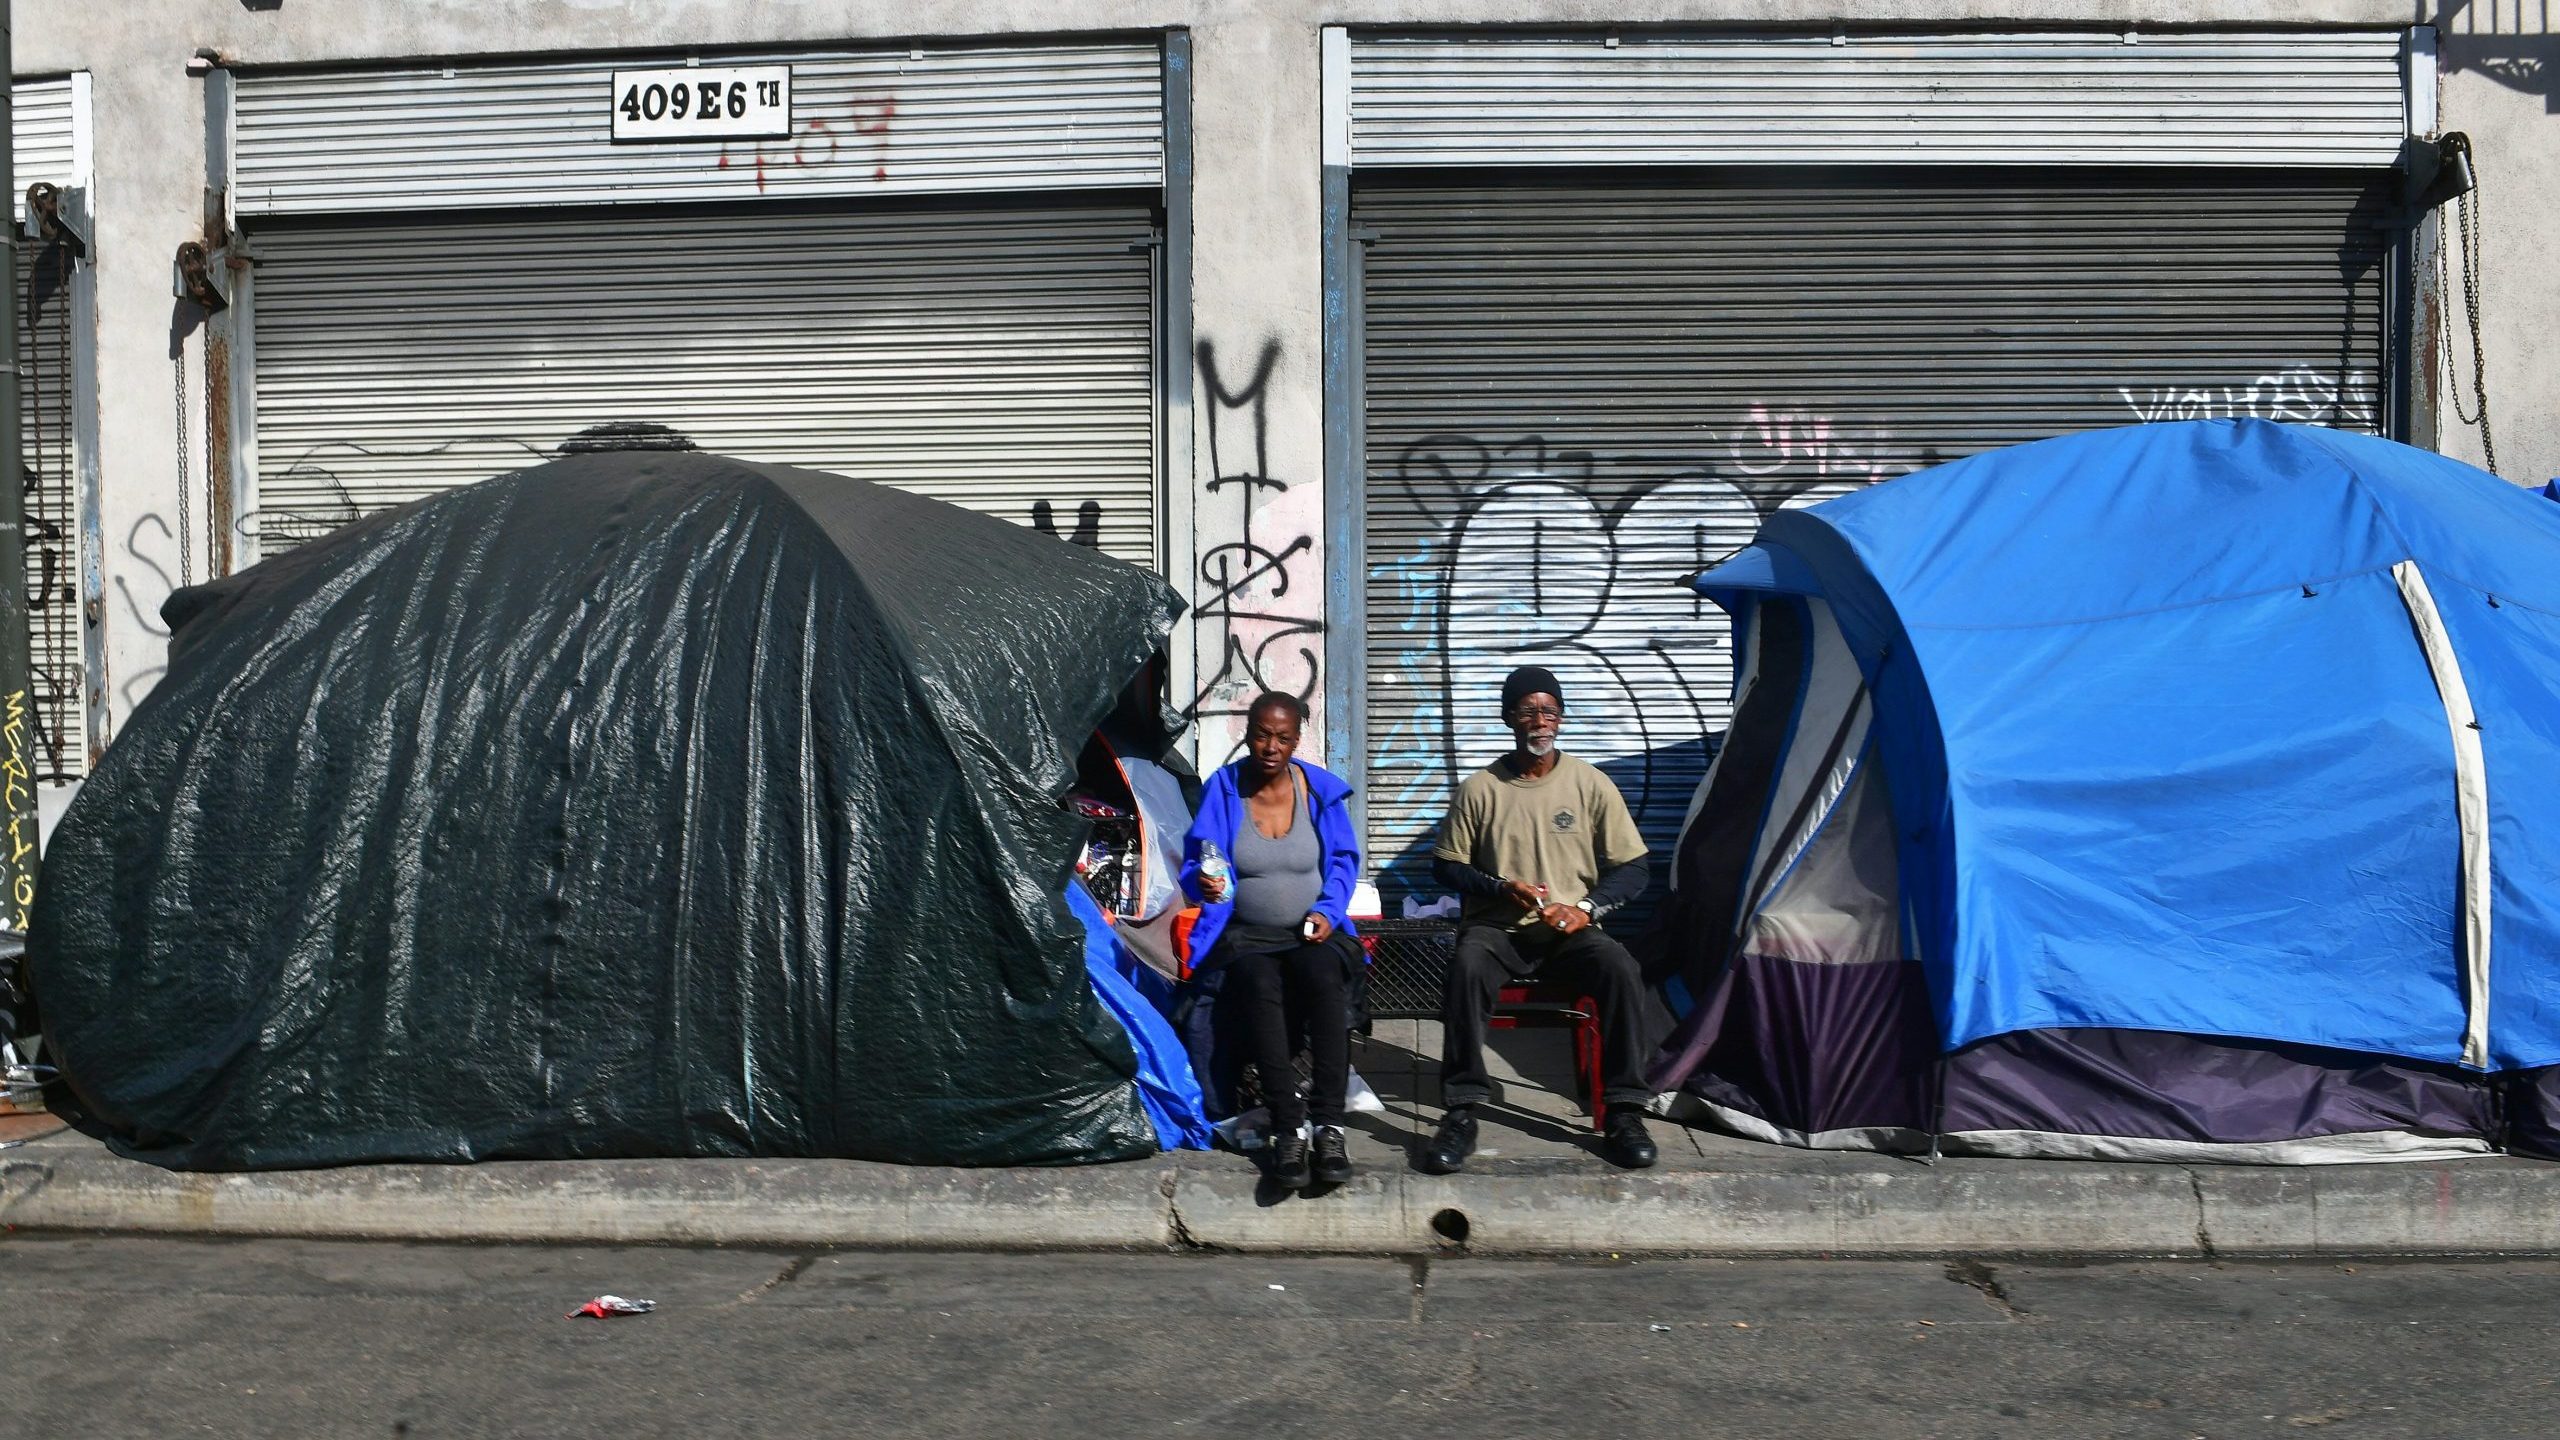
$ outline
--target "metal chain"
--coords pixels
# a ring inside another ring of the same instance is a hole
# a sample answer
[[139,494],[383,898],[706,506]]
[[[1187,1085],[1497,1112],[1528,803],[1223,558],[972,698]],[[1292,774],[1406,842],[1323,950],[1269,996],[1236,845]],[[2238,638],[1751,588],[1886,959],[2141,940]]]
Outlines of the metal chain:
[[[2458,366],[2452,353],[2452,321],[2439,305],[2448,393],[2458,422],[2479,427],[2487,467],[2493,475],[2499,474],[2485,385],[2485,360],[2480,313],[2481,273],[2481,190],[2476,187],[2453,203],[2459,206],[2456,234],[2462,256],[2463,298],[2472,350],[2472,373],[2476,414],[2465,414],[2460,392]],[[2436,255],[2439,297],[2450,293],[2447,252],[2451,248],[2439,241]]]
[[176,413],[177,474],[178,487],[176,528],[179,551],[180,582],[182,586],[192,586],[192,522],[188,495],[192,486],[192,469],[185,341],[181,338],[174,359],[174,381]]
[[205,418],[206,488],[204,499],[203,541],[209,582],[224,574],[221,520],[216,511],[216,454],[214,442],[213,423],[220,410],[222,399],[217,390],[217,378],[212,362],[211,335],[207,334],[203,367],[204,388],[201,411]]

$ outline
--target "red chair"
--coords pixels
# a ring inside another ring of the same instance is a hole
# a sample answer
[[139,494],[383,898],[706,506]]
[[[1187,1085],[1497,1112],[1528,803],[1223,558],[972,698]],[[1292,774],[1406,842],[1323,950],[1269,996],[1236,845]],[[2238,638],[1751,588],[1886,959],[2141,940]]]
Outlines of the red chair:
[[1595,1000],[1572,987],[1530,980],[1507,983],[1498,991],[1495,1010],[1488,1024],[1493,1029],[1570,1027],[1575,1072],[1582,1086],[1594,1132],[1604,1129],[1605,1112],[1602,1037]]
[[[1443,974],[1453,955],[1456,925],[1441,919],[1384,920],[1373,916],[1352,916],[1372,963],[1364,976],[1366,1009],[1370,1015],[1437,1019]],[[1596,1132],[1604,1127],[1602,1034],[1595,1001],[1574,987],[1532,979],[1505,984],[1498,992],[1490,1029],[1571,1028],[1574,1066]]]

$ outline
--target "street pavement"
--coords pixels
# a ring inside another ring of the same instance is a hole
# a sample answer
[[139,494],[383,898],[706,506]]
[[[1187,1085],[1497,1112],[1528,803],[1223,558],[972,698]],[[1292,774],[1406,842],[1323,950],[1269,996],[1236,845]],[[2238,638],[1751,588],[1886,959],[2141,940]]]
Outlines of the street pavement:
[[[630,1436],[701,1435],[1856,1436],[2442,1436],[2473,1440],[2553,1434],[2560,1262],[2016,1263],[1968,1261],[1588,1261],[942,1253],[178,1239],[15,1232],[0,1239],[0,1435]],[[655,1313],[614,1320],[566,1318],[576,1304],[604,1292],[658,1301]]]

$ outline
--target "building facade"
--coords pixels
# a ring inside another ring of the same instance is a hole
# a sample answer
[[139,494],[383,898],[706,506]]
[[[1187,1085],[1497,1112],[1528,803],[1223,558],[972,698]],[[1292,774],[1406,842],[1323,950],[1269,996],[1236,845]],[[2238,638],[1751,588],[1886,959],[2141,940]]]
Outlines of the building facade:
[[[1721,622],[1676,581],[1741,544],[1763,514],[2000,444],[2143,419],[2247,414],[2394,434],[2536,484],[2560,472],[2551,360],[2560,296],[2536,253],[2560,197],[2554,42],[2543,23],[2473,6],[2220,0],[2158,5],[1518,0],[1094,0],[1069,6],[946,0],[909,6],[133,0],[110,15],[52,6],[17,17],[17,174],[55,186],[57,219],[23,217],[33,587],[50,795],[74,782],[165,664],[164,595],[388,505],[593,444],[678,444],[904,483],[1160,569],[1192,604],[1169,677],[1209,763],[1227,758],[1253,693],[1282,688],[1316,707],[1309,749],[1360,783],[1370,848],[1391,902],[1429,899],[1419,857],[1455,777],[1500,748],[1498,676],[1532,660],[1566,677],[1576,750],[1608,767],[1653,832],[1676,826],[1723,720],[1730,659]],[[2469,192],[2448,167],[2447,132],[2468,137]]]

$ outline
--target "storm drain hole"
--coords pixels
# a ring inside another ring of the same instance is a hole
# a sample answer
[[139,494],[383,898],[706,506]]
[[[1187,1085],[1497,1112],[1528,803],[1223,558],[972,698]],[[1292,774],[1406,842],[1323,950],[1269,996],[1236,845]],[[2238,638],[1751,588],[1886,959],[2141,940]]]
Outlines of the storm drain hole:
[[1439,1211],[1433,1215],[1429,1223],[1433,1232],[1443,1240],[1452,1245],[1463,1246],[1467,1242],[1471,1226],[1468,1218],[1460,1209],[1448,1208]]

